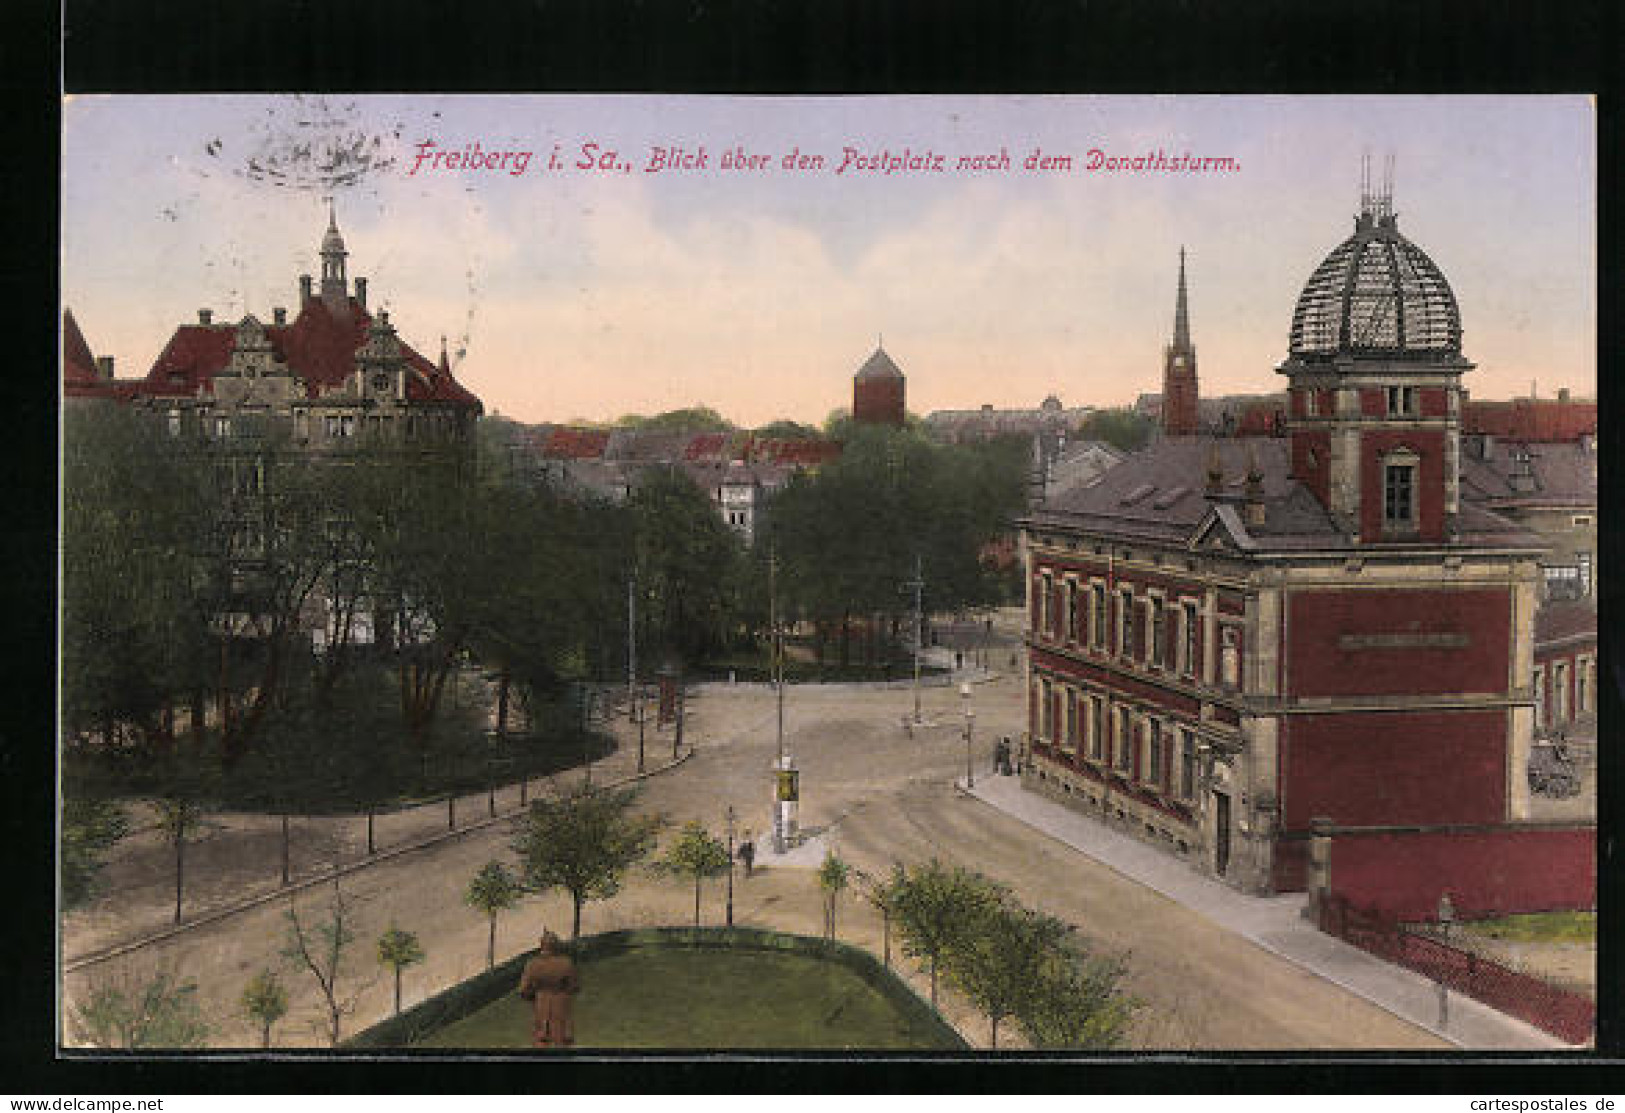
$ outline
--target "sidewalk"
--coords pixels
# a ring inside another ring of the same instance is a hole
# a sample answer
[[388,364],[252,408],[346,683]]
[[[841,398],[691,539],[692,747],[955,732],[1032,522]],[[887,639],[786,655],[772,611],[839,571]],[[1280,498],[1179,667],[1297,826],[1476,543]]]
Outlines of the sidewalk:
[[1418,974],[1386,962],[1322,932],[1300,916],[1306,898],[1300,893],[1271,897],[1247,896],[1201,875],[1176,859],[1021,787],[1018,778],[978,774],[971,796],[1083,853],[1124,876],[1158,892],[1265,949],[1460,1047],[1475,1050],[1576,1050],[1555,1037],[1460,994],[1450,993],[1447,1028],[1439,1028],[1436,984]]

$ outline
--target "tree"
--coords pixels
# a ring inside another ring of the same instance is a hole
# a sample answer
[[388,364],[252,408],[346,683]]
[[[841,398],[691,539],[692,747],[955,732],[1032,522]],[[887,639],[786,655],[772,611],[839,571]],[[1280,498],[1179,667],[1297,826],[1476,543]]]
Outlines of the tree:
[[1129,409],[1110,409],[1097,411],[1089,415],[1079,426],[1077,439],[1103,441],[1125,452],[1137,452],[1146,445],[1155,422]]
[[626,870],[652,852],[660,819],[630,813],[637,791],[595,790],[579,786],[554,799],[534,800],[522,831],[512,846],[522,862],[522,876],[527,887],[536,891],[563,889],[573,901],[572,942],[579,938],[582,907],[588,900],[608,899],[619,892]]
[[288,1011],[288,994],[275,972],[269,969],[263,969],[248,982],[240,998],[241,1007],[247,1015],[262,1026],[262,1048],[271,1048],[272,1028]]
[[425,953],[418,939],[413,933],[402,930],[393,924],[379,936],[376,946],[378,963],[392,969],[394,978],[394,1013],[399,1016],[401,1009],[401,983],[403,969],[424,961]]
[[936,1007],[939,964],[966,939],[989,907],[1001,900],[1002,889],[983,877],[957,866],[950,868],[933,858],[928,864],[902,869],[896,877],[894,899],[899,930],[906,955],[925,960],[929,968],[931,1004]]
[[1105,1050],[1121,1045],[1139,1002],[1120,990],[1125,968],[1120,960],[1091,956],[1070,940],[1052,952],[1033,990],[1016,1010],[1017,1023],[1032,1046],[1043,1049]]
[[337,1046],[340,1038],[342,1018],[353,1011],[365,985],[346,997],[340,984],[345,975],[344,960],[356,938],[352,924],[352,908],[335,881],[325,920],[307,926],[300,918],[297,907],[291,902],[287,913],[289,928],[283,952],[284,956],[306,970],[317,981],[327,1013],[327,1035],[331,1046]]
[[731,581],[743,552],[738,536],[723,522],[708,498],[684,472],[674,469],[652,469],[626,503],[633,535],[636,587],[643,597],[639,602],[639,645],[654,652],[673,651],[683,660],[697,660],[722,645],[730,625]]
[[720,876],[727,872],[731,865],[727,849],[723,842],[708,832],[699,821],[690,821],[685,823],[666,855],[658,865],[660,871],[676,877],[693,879],[695,888],[694,921],[696,928],[700,923],[701,886],[703,879]]
[[834,941],[836,929],[836,909],[838,896],[849,884],[850,865],[828,850],[817,874],[818,884],[823,897],[825,909],[825,938]]
[[1051,971],[1062,959],[1059,950],[1072,927],[1055,917],[1026,908],[1008,897],[981,907],[969,930],[953,944],[945,960],[949,977],[989,1019],[991,1047],[997,1048],[999,1024],[1019,1010],[1031,1008]]
[[61,886],[64,911],[70,910],[85,903],[96,893],[104,854],[129,832],[129,820],[122,807],[111,801],[66,794],[69,790],[65,784],[61,823]]
[[489,970],[494,967],[496,925],[498,914],[518,905],[523,890],[518,880],[501,861],[493,860],[485,864],[471,880],[464,898],[467,904],[485,914],[489,922],[487,966]]
[[714,409],[704,406],[695,406],[663,412],[652,416],[629,414],[616,419],[616,427],[645,431],[692,432],[732,431],[733,426]]
[[211,1032],[197,1002],[197,984],[190,979],[182,981],[171,971],[160,971],[140,986],[121,982],[92,985],[84,1002],[75,1007],[71,1021],[76,1040],[101,1048],[132,1050],[167,1048],[202,1048]]
[[857,871],[863,899],[881,915],[883,926],[883,965],[889,969],[891,953],[891,934],[892,922],[896,914],[897,893],[903,871],[900,864],[895,866],[890,877],[878,878],[861,871]]
[[175,868],[175,902],[173,922],[177,924],[181,922],[184,874],[184,852],[187,839],[201,827],[202,811],[199,805],[185,796],[177,794],[154,802],[156,825],[173,847]]

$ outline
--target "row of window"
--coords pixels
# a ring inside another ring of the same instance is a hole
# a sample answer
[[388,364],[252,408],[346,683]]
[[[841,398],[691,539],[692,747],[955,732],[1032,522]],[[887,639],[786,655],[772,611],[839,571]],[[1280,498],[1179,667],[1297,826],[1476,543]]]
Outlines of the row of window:
[[[1194,680],[1204,676],[1202,625],[1199,603],[1184,598],[1171,603],[1159,594],[1136,597],[1132,587],[1122,586],[1109,593],[1105,584],[1093,580],[1085,586],[1069,576],[1057,585],[1051,572],[1043,572],[1035,589],[1036,631],[1049,639],[1086,648]],[[1240,632],[1233,625],[1220,625],[1220,685],[1233,689],[1240,685]]]
[[1163,794],[1189,801],[1196,793],[1197,743],[1195,731],[1137,710],[1104,694],[1086,694],[1042,677],[1033,690],[1038,703],[1036,721],[1032,724],[1034,737],[1068,754],[1080,754],[1096,766],[1111,770]]
[[[1420,398],[1418,389],[1414,386],[1389,386],[1384,389],[1385,416],[1410,418],[1419,416],[1420,412],[1419,404]],[[1320,392],[1314,389],[1303,390],[1303,408],[1306,416],[1332,416],[1331,412],[1322,413]]]
[[1581,718],[1595,713],[1596,659],[1585,653],[1574,658],[1572,669],[1568,660],[1550,662],[1550,685],[1548,685],[1548,665],[1539,664],[1533,669],[1536,728],[1562,728]]

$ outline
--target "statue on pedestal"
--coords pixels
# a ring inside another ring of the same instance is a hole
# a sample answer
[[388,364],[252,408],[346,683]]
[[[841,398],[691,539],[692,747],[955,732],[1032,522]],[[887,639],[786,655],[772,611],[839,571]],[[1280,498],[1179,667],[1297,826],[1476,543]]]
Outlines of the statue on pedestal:
[[573,961],[563,952],[561,940],[549,930],[542,935],[538,952],[525,966],[519,987],[519,995],[533,1004],[533,1042],[535,1047],[568,1047],[573,1045],[572,998],[580,990],[579,981]]

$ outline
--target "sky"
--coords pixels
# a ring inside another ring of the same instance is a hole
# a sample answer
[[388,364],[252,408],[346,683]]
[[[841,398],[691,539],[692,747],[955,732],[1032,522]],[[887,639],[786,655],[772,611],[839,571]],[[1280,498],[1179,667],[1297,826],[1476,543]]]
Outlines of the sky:
[[[1352,231],[1365,155],[1379,178],[1390,155],[1399,228],[1442,268],[1461,306],[1467,387],[1476,398],[1595,393],[1595,112],[1586,96],[1222,97],[186,96],[69,96],[63,108],[62,293],[97,355],[115,356],[119,378],[143,377],[176,327],[208,306],[221,321],[297,308],[298,275],[318,272],[330,197],[349,252],[349,275],[369,278],[369,306],[386,308],[403,338],[433,359],[445,334],[456,375],[494,412],[526,422],[597,420],[704,404],[745,425],[784,417],[814,423],[851,402],[851,376],[880,342],[908,376],[909,410],[1035,406],[1052,392],[1069,405],[1120,405],[1160,388],[1162,348],[1171,337],[1179,248],[1187,250],[1191,326],[1203,395],[1276,391],[1295,299],[1314,267]],[[1207,171],[1091,168],[1091,162],[1159,153],[1230,161]],[[431,158],[478,144],[481,152],[511,153],[505,169],[468,169]],[[647,170],[655,148],[706,154],[704,168]],[[724,155],[738,151],[766,165],[723,168]],[[822,169],[784,167],[793,155],[824,157]],[[959,162],[1006,153],[1008,170]],[[1031,155],[1072,162],[1027,169]]]

